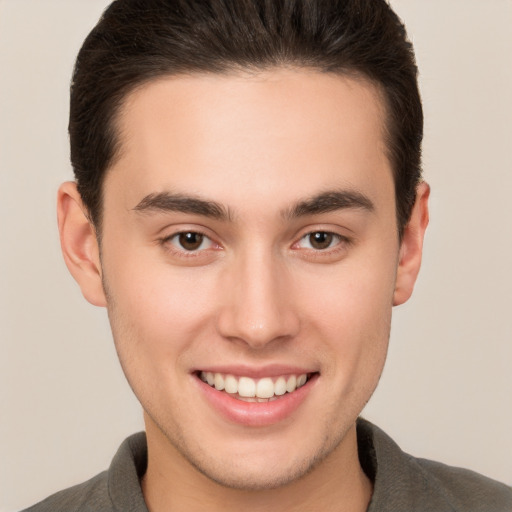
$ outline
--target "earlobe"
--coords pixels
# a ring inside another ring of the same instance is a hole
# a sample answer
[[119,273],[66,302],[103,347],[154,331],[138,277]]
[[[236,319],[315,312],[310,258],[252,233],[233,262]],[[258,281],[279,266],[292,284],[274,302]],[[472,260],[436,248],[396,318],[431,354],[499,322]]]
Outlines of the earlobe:
[[417,186],[415,203],[411,215],[410,219],[404,230],[401,243],[394,296],[393,301],[394,306],[405,303],[411,296],[421,264],[424,236],[429,220],[428,200],[430,192],[430,188],[427,183],[423,182]]
[[102,281],[99,248],[94,227],[87,216],[86,211],[74,182],[66,182],[61,185],[58,192],[57,205],[58,224],[60,237],[61,247],[65,262],[70,272],[80,287],[83,295],[92,304],[98,306],[106,306],[106,300],[103,288]]

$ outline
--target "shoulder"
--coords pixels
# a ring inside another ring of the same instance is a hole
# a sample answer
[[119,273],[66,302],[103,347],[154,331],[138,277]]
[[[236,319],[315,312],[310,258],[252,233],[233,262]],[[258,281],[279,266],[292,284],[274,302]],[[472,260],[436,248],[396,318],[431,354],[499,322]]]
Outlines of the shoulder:
[[359,454],[362,466],[374,482],[374,491],[368,512],[399,512],[413,510],[417,512],[505,512],[512,511],[512,488],[469,470],[454,467],[428,460],[414,457],[402,451],[390,437],[377,427],[364,420],[358,420],[358,431]]
[[112,510],[111,503],[108,497],[108,477],[106,471],[85,482],[53,494],[41,502],[27,509],[22,512],[85,512],[101,510],[107,512]]
[[22,512],[112,512],[116,511],[147,512],[140,484],[140,479],[145,472],[147,464],[147,447],[145,433],[139,433],[131,436],[122,443],[114,457],[108,470],[81,484],[68,488],[53,495],[41,502]]
[[431,488],[444,497],[454,510],[478,512],[491,512],[512,511],[512,488],[504,484],[469,470],[451,466],[425,459],[416,459],[411,456],[411,464],[416,467],[424,476],[426,481],[430,484]]

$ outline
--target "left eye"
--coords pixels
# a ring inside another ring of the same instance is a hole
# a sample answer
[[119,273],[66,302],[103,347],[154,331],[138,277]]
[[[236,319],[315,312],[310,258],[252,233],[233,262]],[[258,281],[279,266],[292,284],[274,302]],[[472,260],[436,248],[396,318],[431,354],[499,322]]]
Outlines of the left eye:
[[317,232],[313,232],[306,235],[299,241],[299,247],[309,249],[319,250],[323,250],[328,249],[338,244],[341,240],[341,236],[330,232],[319,231]]
[[199,250],[206,249],[212,246],[212,242],[209,238],[204,235],[200,233],[194,232],[181,232],[169,238],[169,242],[176,248],[190,252]]

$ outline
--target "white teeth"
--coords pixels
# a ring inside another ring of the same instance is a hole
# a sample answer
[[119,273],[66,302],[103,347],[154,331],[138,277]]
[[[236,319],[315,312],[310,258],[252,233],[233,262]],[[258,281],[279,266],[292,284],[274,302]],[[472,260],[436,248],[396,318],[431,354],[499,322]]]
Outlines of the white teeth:
[[221,375],[223,374],[216,373],[214,376],[214,385],[216,389],[220,391],[224,389],[225,385],[225,381],[223,376]]
[[274,394],[274,385],[271,378],[264,378],[259,380],[256,386],[256,395],[260,398],[271,398]]
[[238,394],[243,397],[256,397],[256,384],[254,380],[248,377],[240,377],[238,384]]
[[296,388],[297,379],[295,375],[291,375],[288,379],[286,385],[286,390],[289,392],[293,392]]
[[236,394],[238,391],[238,383],[237,379],[233,376],[231,375],[227,375],[224,382],[225,386],[225,390],[227,393]]
[[206,372],[200,372],[199,377],[217,390],[229,393],[244,401],[257,402],[264,402],[276,400],[287,392],[290,393],[303,386],[307,381],[307,374],[291,375],[287,377],[281,376],[274,380],[269,377],[262,378],[258,380],[253,379],[249,377],[236,377],[232,375],[225,375],[220,373]]
[[284,395],[287,391],[286,386],[286,379],[283,377],[279,377],[276,381],[274,385],[274,394],[278,396]]

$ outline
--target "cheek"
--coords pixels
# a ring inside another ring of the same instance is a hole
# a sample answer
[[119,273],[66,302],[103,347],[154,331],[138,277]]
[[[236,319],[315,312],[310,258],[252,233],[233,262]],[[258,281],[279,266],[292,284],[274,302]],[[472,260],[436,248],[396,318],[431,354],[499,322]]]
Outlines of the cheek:
[[393,264],[385,264],[372,261],[371,263],[342,265],[334,271],[330,272],[326,285],[316,288],[309,286],[307,294],[304,288],[301,293],[305,297],[302,310],[309,320],[310,328],[315,330],[324,342],[317,349],[324,352],[324,357],[330,357],[334,363],[327,370],[338,378],[350,381],[367,377],[369,382],[377,378],[384,364],[389,338],[395,270]]
[[141,263],[140,259],[133,257],[123,261],[115,266],[110,266],[106,262],[104,279],[107,290],[109,315],[116,344],[121,359],[137,359],[137,364],[145,364],[155,371],[165,363],[179,366],[179,356],[199,335],[211,316],[211,308],[215,301],[215,291],[213,281],[196,269],[173,268],[169,265],[152,262],[148,264]]

